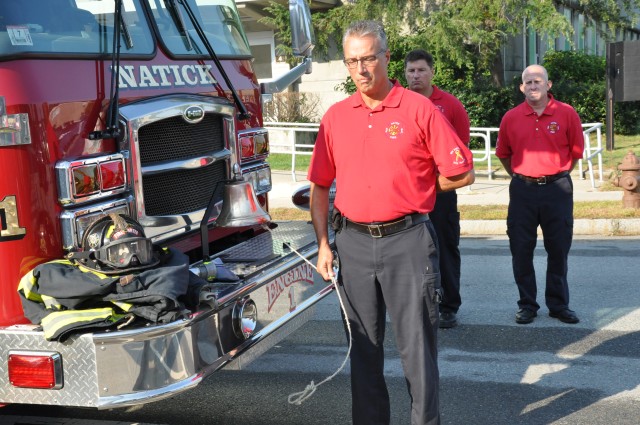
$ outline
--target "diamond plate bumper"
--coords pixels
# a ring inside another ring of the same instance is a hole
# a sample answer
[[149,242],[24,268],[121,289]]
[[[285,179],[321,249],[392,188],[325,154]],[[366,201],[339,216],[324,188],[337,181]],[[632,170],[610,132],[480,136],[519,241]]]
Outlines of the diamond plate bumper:
[[[267,232],[220,253],[221,258],[244,260],[226,263],[232,270],[244,278],[238,283],[220,285],[216,294],[217,309],[196,312],[188,319],[166,324],[117,331],[76,335],[63,342],[47,341],[34,325],[24,325],[0,328],[0,403],[20,403],[107,408],[130,406],[159,400],[194,387],[207,376],[223,367],[240,368],[294,331],[311,318],[314,304],[332,292],[333,288],[324,284],[304,261],[291,248],[299,252],[303,257],[313,260],[317,253],[317,246],[311,224],[302,222],[283,222],[272,232]],[[57,390],[30,389],[13,387],[9,382],[6,360],[10,352],[15,351],[55,351],[62,356],[64,378],[63,387]],[[228,337],[230,312],[236,301],[249,295],[259,307],[259,320],[257,332],[249,339],[242,341]]]

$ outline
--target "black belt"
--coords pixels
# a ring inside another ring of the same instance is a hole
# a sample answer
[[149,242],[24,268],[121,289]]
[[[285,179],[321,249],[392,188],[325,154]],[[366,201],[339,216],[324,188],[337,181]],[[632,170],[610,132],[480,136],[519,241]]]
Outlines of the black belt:
[[348,219],[345,220],[346,228],[354,230],[360,233],[367,234],[374,238],[379,238],[391,235],[407,229],[421,223],[425,222],[429,220],[429,215],[427,214],[414,213],[392,221],[366,224],[352,221]]
[[530,177],[515,173],[513,175],[518,178],[526,182],[540,185],[544,185],[555,181],[561,178],[565,177],[569,175],[569,171],[564,171],[557,174],[539,177]]

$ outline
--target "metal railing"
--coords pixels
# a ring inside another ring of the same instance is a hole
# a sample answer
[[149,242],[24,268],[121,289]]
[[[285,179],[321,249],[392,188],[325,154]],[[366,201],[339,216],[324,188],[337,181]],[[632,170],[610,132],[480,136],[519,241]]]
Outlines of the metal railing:
[[[270,149],[272,153],[292,154],[291,171],[293,181],[297,181],[296,172],[296,155],[311,155],[313,151],[313,145],[296,143],[297,133],[318,133],[319,123],[296,123],[274,122],[265,122],[264,126],[271,132],[283,132],[285,142],[275,143],[270,136]],[[602,123],[597,123],[582,124],[585,143],[583,157],[578,163],[580,179],[585,179],[586,172],[583,168],[583,161],[587,161],[592,188],[595,188],[593,158],[597,156],[599,176],[599,181],[603,182],[602,161]],[[472,149],[474,163],[486,161],[487,178],[491,181],[496,173],[491,164],[496,151],[492,149],[492,137],[497,137],[498,127],[470,127],[470,138],[481,138],[484,145],[482,149]],[[591,134],[596,136],[595,146],[592,146]]]
[[492,180],[495,172],[492,168],[492,156],[496,154],[491,147],[491,135],[495,132],[497,136],[499,128],[493,127],[470,127],[470,135],[471,139],[479,137],[483,139],[484,143],[484,149],[472,149],[474,163],[477,162],[487,161],[487,175],[489,180]]
[[277,153],[291,154],[292,158],[291,163],[291,172],[294,183],[297,181],[296,172],[296,155],[312,155],[314,145],[296,143],[297,133],[317,133],[319,128],[320,123],[300,123],[278,122],[264,122],[264,126],[271,132],[281,132],[285,133],[286,143],[274,143],[270,135],[270,153]]
[[[589,174],[592,188],[595,188],[594,170],[593,163],[593,158],[597,156],[599,181],[603,183],[603,165],[602,154],[603,150],[602,143],[602,123],[588,123],[582,125],[583,129],[584,139],[585,144],[583,154],[583,158],[579,160],[578,167],[579,174],[582,179],[584,179],[583,160],[587,162],[589,166]],[[595,132],[596,141],[595,146],[592,146],[591,139],[591,135]]]

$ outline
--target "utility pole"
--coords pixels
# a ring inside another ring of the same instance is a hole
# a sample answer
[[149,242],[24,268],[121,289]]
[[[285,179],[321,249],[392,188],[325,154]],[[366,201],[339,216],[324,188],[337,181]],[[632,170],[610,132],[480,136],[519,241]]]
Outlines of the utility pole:
[[614,80],[616,75],[615,58],[616,43],[608,43],[606,51],[606,147],[607,151],[613,151],[614,147],[614,133],[613,129],[614,125],[614,103],[615,99],[614,92],[615,85]]

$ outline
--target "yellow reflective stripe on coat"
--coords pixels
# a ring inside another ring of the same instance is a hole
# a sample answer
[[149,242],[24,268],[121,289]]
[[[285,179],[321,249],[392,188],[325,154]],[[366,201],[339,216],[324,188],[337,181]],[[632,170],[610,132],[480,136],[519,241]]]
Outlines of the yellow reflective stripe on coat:
[[42,301],[40,302],[44,303],[46,309],[55,310],[62,310],[62,305],[53,297],[47,295],[41,294]]
[[78,262],[71,261],[67,259],[63,259],[61,260],[54,260],[49,263],[57,263],[64,264],[76,267],[81,271],[87,273],[91,273],[95,275],[101,279],[109,279],[113,277],[94,270],[83,266],[83,265]]
[[124,311],[127,312],[133,307],[133,304],[120,301],[111,300],[111,303],[117,306]]
[[22,292],[23,296],[27,299],[33,301],[41,303],[42,299],[41,295],[38,293],[37,289],[38,287],[37,282],[33,275],[33,270],[22,277],[19,283],[18,292]]
[[[44,298],[39,294],[37,281],[33,275],[33,270],[31,270],[21,278],[17,290],[22,293],[25,298],[31,301],[42,303]],[[114,277],[87,268],[66,259],[60,259],[51,261],[45,264],[55,263],[69,265],[78,267],[79,270],[86,273],[90,273],[101,279],[111,279]]]
[[42,319],[41,324],[43,328],[45,339],[49,340],[61,330],[68,327],[76,326],[94,321],[98,319],[106,320],[114,315],[114,320],[120,319],[121,315],[115,315],[113,308],[106,307],[104,308],[81,310],[69,310],[51,313]]

